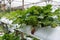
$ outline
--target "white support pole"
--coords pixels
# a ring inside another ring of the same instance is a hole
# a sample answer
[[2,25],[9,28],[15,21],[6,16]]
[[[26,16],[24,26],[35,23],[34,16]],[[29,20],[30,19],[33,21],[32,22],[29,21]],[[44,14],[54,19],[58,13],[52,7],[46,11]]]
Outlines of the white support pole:
[[22,0],[22,10],[24,10],[24,0]]

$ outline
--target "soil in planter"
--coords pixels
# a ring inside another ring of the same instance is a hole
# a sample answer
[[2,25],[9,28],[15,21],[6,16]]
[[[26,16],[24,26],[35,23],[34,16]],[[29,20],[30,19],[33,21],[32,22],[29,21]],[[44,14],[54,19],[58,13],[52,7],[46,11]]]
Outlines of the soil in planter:
[[25,39],[20,39],[23,40],[27,40]]

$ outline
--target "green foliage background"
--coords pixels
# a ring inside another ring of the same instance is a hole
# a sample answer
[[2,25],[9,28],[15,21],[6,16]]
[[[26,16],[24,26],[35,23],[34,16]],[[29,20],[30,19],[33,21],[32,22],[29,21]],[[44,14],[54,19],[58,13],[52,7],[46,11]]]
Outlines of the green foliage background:
[[[32,25],[32,26],[37,27],[38,25],[41,25],[41,27],[48,27],[49,26],[53,27],[54,28],[57,27],[58,25],[60,25],[60,8],[58,8],[57,10],[54,11],[54,12],[52,12],[52,5],[51,4],[49,4],[45,6],[33,6],[29,8],[24,10],[16,10],[16,11],[11,11],[10,13],[9,12],[2,12],[2,13],[0,13],[0,19],[1,17],[5,17],[8,18],[9,20],[13,20],[13,24],[19,24],[20,25],[20,24],[23,24],[23,23],[27,25]],[[2,38],[3,38],[2,40],[6,39],[6,40],[19,40],[19,37],[18,36],[14,37],[14,35],[11,34],[4,34],[4,36]],[[57,16],[57,18],[53,18],[54,16]],[[38,40],[34,38],[33,40]],[[1,38],[1,37],[0,37]],[[1,40],[1,39],[0,40]]]
[[[12,23],[23,24],[24,23],[28,25],[37,26],[38,24],[42,26],[41,27],[51,26],[52,27],[56,27],[60,22],[60,11],[59,13],[60,9],[60,8],[59,8],[53,12],[51,12],[52,10],[52,6],[53,5],[49,4],[45,6],[33,6],[29,8],[24,10],[18,10],[9,12],[11,13],[6,12],[1,14],[0,12],[0,17],[7,17],[9,19],[15,21]],[[56,18],[56,19],[51,16],[55,16],[55,15],[59,18]],[[59,23],[58,24],[58,22],[59,22]]]

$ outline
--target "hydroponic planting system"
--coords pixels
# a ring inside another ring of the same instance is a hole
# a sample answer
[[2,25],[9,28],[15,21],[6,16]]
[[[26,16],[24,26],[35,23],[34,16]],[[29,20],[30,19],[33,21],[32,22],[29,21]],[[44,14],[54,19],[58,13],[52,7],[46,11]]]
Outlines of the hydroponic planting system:
[[[60,26],[59,28],[60,24],[60,10],[59,5],[60,7],[59,2],[54,1],[50,0],[45,0],[44,2],[44,0],[41,2],[32,3],[28,4],[25,4],[25,0],[23,0],[21,1],[22,5],[15,7],[10,7],[12,6],[12,2],[14,2],[14,0],[1,0],[0,3],[0,29],[2,32],[1,33],[0,40],[60,40],[58,32],[59,34],[60,32],[60,28],[59,30]],[[4,3],[7,3],[8,1],[9,5],[8,8],[7,5]],[[59,3],[57,5],[52,3]],[[56,38],[55,36],[56,34]]]

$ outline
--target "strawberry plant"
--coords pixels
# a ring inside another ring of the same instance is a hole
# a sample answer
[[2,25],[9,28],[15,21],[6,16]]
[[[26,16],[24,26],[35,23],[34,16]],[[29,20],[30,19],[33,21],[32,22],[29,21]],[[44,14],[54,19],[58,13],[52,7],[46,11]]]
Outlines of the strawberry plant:
[[26,13],[25,23],[28,25],[32,25],[32,27],[33,27],[31,32],[33,35],[35,31],[35,27],[39,26],[38,25],[38,24],[42,26],[40,27],[48,27],[46,26],[56,27],[58,23],[57,23],[55,18],[53,18],[56,14],[53,13],[56,11],[52,12],[51,13],[52,9],[52,5],[48,4],[48,5],[40,7],[41,6],[32,6],[31,8],[27,9],[27,15]]

